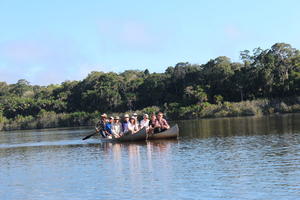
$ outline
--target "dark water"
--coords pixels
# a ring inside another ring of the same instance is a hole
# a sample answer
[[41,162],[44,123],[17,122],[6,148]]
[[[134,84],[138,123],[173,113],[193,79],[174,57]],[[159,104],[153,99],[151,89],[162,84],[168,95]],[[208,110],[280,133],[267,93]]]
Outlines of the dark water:
[[285,115],[259,118],[233,118],[187,121],[178,122],[180,129],[180,139],[118,144],[100,143],[97,139],[81,140],[84,136],[89,134],[89,130],[82,129],[21,131],[0,133],[0,200],[7,200],[32,200],[41,199],[45,200],[88,199],[160,199],[277,199],[300,199],[300,115]]

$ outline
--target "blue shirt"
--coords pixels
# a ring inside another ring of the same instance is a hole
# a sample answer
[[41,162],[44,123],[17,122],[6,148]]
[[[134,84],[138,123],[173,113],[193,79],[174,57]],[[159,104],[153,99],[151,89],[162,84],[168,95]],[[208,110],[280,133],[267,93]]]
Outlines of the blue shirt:
[[112,128],[111,130],[112,126],[111,123],[106,123],[105,128],[106,131],[110,134],[112,134]]
[[129,122],[125,122],[123,123],[122,124],[122,132],[124,133],[128,132],[128,126]]

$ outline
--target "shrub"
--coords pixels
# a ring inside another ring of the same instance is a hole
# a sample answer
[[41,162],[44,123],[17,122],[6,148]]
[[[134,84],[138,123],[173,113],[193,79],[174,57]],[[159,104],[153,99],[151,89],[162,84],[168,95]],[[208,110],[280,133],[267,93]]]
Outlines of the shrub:
[[218,104],[222,104],[223,100],[223,97],[220,95],[214,95],[214,97],[213,98],[215,103]]
[[294,104],[296,105],[292,105],[290,108],[290,111],[293,112],[300,112],[300,105],[298,104]]
[[8,121],[7,118],[4,117],[1,111],[0,113],[0,130],[2,130],[4,126],[4,124]]
[[137,113],[137,114],[141,114],[140,115],[147,113],[148,114],[156,113],[160,111],[160,108],[156,106],[150,106],[152,107],[147,107],[143,109],[139,112],[138,110]]

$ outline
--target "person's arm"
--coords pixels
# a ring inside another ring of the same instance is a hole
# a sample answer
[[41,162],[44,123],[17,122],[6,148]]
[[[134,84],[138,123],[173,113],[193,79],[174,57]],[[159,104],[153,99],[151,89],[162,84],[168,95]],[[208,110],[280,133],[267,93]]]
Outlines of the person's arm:
[[110,128],[108,124],[105,125],[105,130],[104,130],[106,134],[111,134],[111,126]]
[[144,124],[142,119],[139,124],[139,127],[140,129],[144,127]]
[[134,127],[136,132],[137,131],[139,130],[139,125],[137,124],[136,123]]
[[129,123],[128,126],[128,131],[132,131],[133,132],[134,131],[134,127]]
[[161,128],[169,129],[170,127],[166,120],[164,118],[163,121],[163,127]]
[[123,135],[123,129],[122,124],[117,125],[119,126],[119,130],[118,130],[117,134],[121,135],[119,136]]
[[100,121],[96,123],[98,124],[95,125],[95,128],[96,132],[100,132],[101,128]]
[[149,127],[152,128],[152,120],[149,120]]

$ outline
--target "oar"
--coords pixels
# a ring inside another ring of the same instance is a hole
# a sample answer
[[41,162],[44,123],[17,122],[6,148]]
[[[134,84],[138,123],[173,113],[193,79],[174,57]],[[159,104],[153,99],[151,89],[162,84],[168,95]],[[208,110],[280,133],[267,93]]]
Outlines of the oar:
[[93,132],[93,133],[83,138],[82,140],[85,140],[89,138],[98,133],[99,132]]

